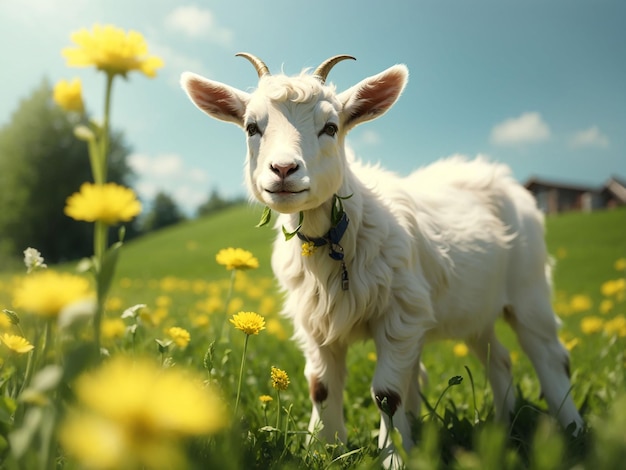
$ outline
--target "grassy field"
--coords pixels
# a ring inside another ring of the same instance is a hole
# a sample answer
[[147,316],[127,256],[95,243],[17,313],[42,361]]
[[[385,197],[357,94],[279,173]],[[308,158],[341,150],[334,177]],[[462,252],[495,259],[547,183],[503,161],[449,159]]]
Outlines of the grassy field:
[[[274,232],[268,228],[254,228],[262,211],[257,207],[239,206],[204,219],[189,221],[125,244],[108,301],[103,326],[103,345],[110,354],[148,355],[165,367],[186,368],[203,375],[205,382],[218,389],[230,417],[230,425],[213,436],[181,440],[185,464],[189,468],[377,468],[376,443],[378,412],[368,393],[376,356],[371,343],[356,344],[350,352],[345,407],[349,436],[347,447],[305,441],[310,409],[302,355],[290,339],[290,325],[279,317],[280,301],[271,275],[270,250]],[[547,418],[535,375],[506,325],[498,325],[498,334],[511,353],[520,405],[512,426],[506,430],[493,424],[493,405],[482,367],[461,345],[450,341],[427,346],[423,360],[429,372],[429,384],[423,389],[427,405],[413,426],[418,445],[406,459],[407,468],[617,468],[626,456],[626,387],[624,350],[626,345],[626,287],[618,281],[624,278],[626,259],[626,213],[625,209],[587,214],[572,213],[547,218],[548,247],[554,258],[554,307],[563,320],[562,339],[571,352],[573,396],[591,428],[576,439],[566,436]],[[214,261],[216,253],[225,247],[239,247],[250,251],[259,259],[259,269],[232,274]],[[226,320],[241,310],[259,312],[265,319],[267,329],[247,338]],[[0,307],[12,309],[11,294],[19,281],[12,272],[1,274]],[[278,393],[270,384],[270,370],[273,365],[287,372],[291,381],[287,389]],[[170,336],[170,327],[180,327],[190,333],[190,343],[178,346]],[[127,308],[137,304],[147,304],[136,316],[120,317]],[[79,469],[61,451],[56,465]],[[241,370],[241,394],[237,415],[234,411]],[[7,388],[7,367],[12,357],[5,357],[3,387]],[[26,453],[20,464],[36,462],[36,456]],[[13,422],[0,415],[6,433]],[[24,315],[24,332],[29,335],[29,318]],[[263,404],[259,398],[265,394],[273,399]],[[6,468],[20,468],[9,459]],[[11,368],[15,375],[24,364]],[[245,347],[246,364],[240,366]]]

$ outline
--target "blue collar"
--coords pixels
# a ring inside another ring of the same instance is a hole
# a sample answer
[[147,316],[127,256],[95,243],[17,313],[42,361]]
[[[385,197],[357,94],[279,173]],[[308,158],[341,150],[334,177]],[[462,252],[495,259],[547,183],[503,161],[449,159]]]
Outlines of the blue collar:
[[344,258],[343,247],[339,244],[346,231],[349,223],[349,220],[345,212],[342,212],[340,220],[332,227],[330,229],[325,236],[317,238],[313,237],[309,237],[299,232],[296,235],[303,241],[313,243],[314,246],[319,247],[329,244],[330,248],[329,256],[335,260],[341,261]]
[[320,247],[328,244],[330,248],[329,255],[333,260],[341,261],[342,274],[341,277],[341,284],[342,290],[347,291],[349,288],[349,281],[347,269],[344,260],[344,252],[340,242],[346,231],[349,223],[349,220],[345,212],[341,209],[339,221],[333,226],[330,229],[326,235],[318,238],[314,237],[308,237],[298,232],[297,235],[300,240],[311,243],[316,247]]

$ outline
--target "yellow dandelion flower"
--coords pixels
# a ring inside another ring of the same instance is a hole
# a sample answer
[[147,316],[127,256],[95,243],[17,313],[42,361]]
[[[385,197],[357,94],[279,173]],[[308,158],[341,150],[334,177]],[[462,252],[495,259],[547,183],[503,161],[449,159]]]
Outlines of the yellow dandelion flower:
[[273,401],[273,399],[271,396],[267,395],[261,395],[259,398],[259,399],[263,405],[267,405],[269,403]]
[[10,318],[4,312],[0,312],[0,331],[9,329],[12,325],[12,322]]
[[273,335],[280,340],[286,340],[288,336],[285,330],[281,321],[275,318],[271,319],[267,322],[267,329],[268,333]]
[[580,324],[580,328],[583,333],[588,335],[600,332],[603,328],[604,324],[602,318],[595,316],[587,316],[581,320]]
[[573,312],[581,312],[586,311],[592,308],[592,301],[590,297],[586,295],[579,294],[573,296],[570,300],[570,307]]
[[308,257],[315,253],[315,252],[317,248],[313,242],[307,241],[309,242],[303,242],[301,248],[301,252],[302,256]]
[[230,301],[228,305],[227,312],[230,316],[231,315],[239,311],[243,308],[244,304],[244,302],[242,298],[238,297],[233,297]]
[[170,338],[174,341],[175,344],[181,348],[185,348],[189,344],[190,340],[190,333],[186,330],[182,328],[178,327],[170,327],[166,332]]
[[151,78],[156,77],[156,69],[163,67],[163,61],[158,57],[148,55],[148,48],[144,38],[140,33],[132,30],[128,32],[111,25],[102,26],[95,24],[92,31],[82,29],[72,34],[71,39],[77,47],[63,49],[62,54],[67,60],[67,65],[79,67],[94,66],[110,75],[120,75],[125,76],[129,72],[136,70]]
[[603,295],[608,297],[620,294],[621,293],[626,292],[626,278],[621,278],[614,280],[610,280],[603,283],[601,287],[601,291]]
[[123,305],[123,301],[120,297],[112,296],[108,298],[107,299],[105,305],[106,310],[111,311],[118,311],[122,309]]
[[85,467],[94,468],[181,468],[181,457],[177,444],[184,436],[205,435],[215,433],[227,425],[227,412],[216,391],[202,386],[202,377],[194,375],[177,367],[164,369],[151,361],[118,356],[105,363],[98,370],[81,375],[76,382],[74,388],[77,398],[77,409],[71,410],[59,431],[60,441],[65,450]]
[[563,247],[559,247],[556,252],[556,257],[559,259],[564,259],[566,258],[568,254],[567,249]]
[[82,113],[84,112],[84,106],[82,94],[82,84],[80,78],[76,78],[71,81],[61,80],[54,86],[53,93],[53,99],[61,108],[67,111],[72,111]]
[[276,299],[272,296],[264,296],[261,300],[259,304],[258,310],[260,314],[269,315],[276,311]]
[[56,317],[62,309],[76,302],[93,296],[89,283],[85,278],[66,273],[59,273],[49,270],[34,273],[22,279],[21,283],[15,290],[13,296],[13,306],[24,311],[47,317]]
[[600,304],[599,309],[602,314],[606,314],[612,310],[614,306],[614,304],[612,300],[608,299],[603,299]]
[[287,389],[290,382],[288,375],[285,371],[272,366],[271,369],[271,383],[273,388],[279,391],[283,391]]
[[5,334],[0,335],[0,342],[4,344],[7,348],[15,352],[20,354],[24,354],[29,352],[34,349],[34,346],[27,340],[21,336],[10,334],[5,333]]
[[569,351],[572,351],[579,343],[579,339],[577,338],[572,338],[572,339],[564,341],[563,342],[564,347]]
[[124,321],[120,318],[106,318],[102,320],[101,329],[102,334],[103,338],[108,339],[113,339],[122,338],[126,331],[126,325]]
[[368,352],[367,357],[368,360],[372,362],[376,362],[377,360],[377,356],[376,352]]
[[622,315],[618,315],[612,319],[605,322],[604,326],[604,330],[607,335],[611,336],[615,335],[619,337],[626,337],[626,318]]
[[237,329],[243,332],[247,335],[257,335],[260,331],[265,329],[265,321],[263,317],[255,312],[246,312],[242,311],[237,314],[233,315],[233,318],[229,320],[235,327]]
[[83,183],[79,192],[73,194],[67,198],[64,213],[73,219],[91,222],[100,221],[108,225],[114,225],[120,222],[129,221],[141,212],[141,205],[132,189],[121,186],[114,183],[107,183],[103,185],[87,183]]
[[255,269],[259,267],[258,259],[249,251],[238,248],[233,248],[229,247],[221,250],[217,253],[216,258],[217,263],[226,267],[227,270],[231,270],[235,269],[240,270]]
[[166,308],[171,306],[172,302],[172,298],[168,296],[162,295],[161,295],[157,297],[155,301],[155,305],[160,308]]
[[615,261],[614,266],[615,270],[620,271],[626,271],[626,258],[620,258]]
[[457,357],[463,357],[467,356],[469,351],[468,348],[465,343],[456,343],[453,348],[453,354]]
[[194,327],[205,327],[209,325],[209,319],[208,315],[202,314],[196,314],[191,317],[191,322]]

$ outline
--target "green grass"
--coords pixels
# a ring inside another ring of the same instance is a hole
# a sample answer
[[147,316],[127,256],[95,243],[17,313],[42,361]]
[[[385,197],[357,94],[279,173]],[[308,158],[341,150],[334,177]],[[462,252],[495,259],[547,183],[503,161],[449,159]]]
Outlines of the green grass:
[[[107,339],[104,344],[111,354],[135,352],[149,355],[168,364],[203,372],[220,390],[232,413],[235,399],[244,335],[226,322],[225,311],[251,310],[263,314],[268,328],[250,339],[241,397],[240,416],[234,417],[229,429],[212,438],[192,440],[185,445],[191,468],[376,468],[378,412],[368,393],[374,367],[372,342],[354,344],[348,357],[349,376],[345,393],[345,411],[349,434],[348,446],[307,445],[304,438],[310,412],[307,385],[303,375],[304,358],[290,337],[290,325],[276,315],[281,302],[273,282],[270,264],[271,244],[275,234],[271,228],[255,228],[261,213],[260,207],[238,206],[206,218],[191,221],[130,241],[123,248],[106,315],[110,319],[118,318],[125,308],[138,303],[148,304],[134,334]],[[513,428],[505,430],[493,425],[493,404],[482,366],[472,356],[454,357],[451,340],[426,346],[423,359],[430,375],[423,394],[431,407],[442,397],[435,414],[426,405],[413,430],[418,444],[409,458],[409,468],[611,468],[626,459],[623,432],[626,422],[625,338],[598,332],[585,334],[581,326],[585,318],[597,316],[606,324],[610,319],[626,315],[626,299],[614,297],[611,309],[601,314],[601,284],[625,274],[614,269],[616,259],[626,257],[626,209],[588,214],[570,213],[546,218],[548,249],[557,261],[554,272],[555,304],[563,311],[563,339],[579,341],[572,349],[573,396],[592,428],[578,439],[568,438],[546,417],[537,379],[506,324],[498,324],[498,335],[513,355],[515,386],[519,394],[519,407]],[[258,270],[238,274],[228,308],[226,304],[231,275],[215,262],[216,252],[231,245],[252,251],[261,263]],[[261,394],[276,396],[269,383],[269,367],[276,366],[288,372],[292,384],[281,395],[282,410],[276,409],[276,399],[264,413],[258,398]],[[190,346],[159,351],[154,339],[166,340],[169,326],[181,326],[191,333]],[[2,273],[0,287],[0,306],[9,308],[13,273]],[[570,308],[575,295],[585,295],[591,304],[582,311]],[[212,354],[206,353],[222,327],[229,339],[216,342]],[[447,389],[450,378],[460,375],[462,382]],[[282,418],[281,430],[272,429],[279,411]],[[29,317],[24,316],[24,330],[29,335]],[[4,421],[0,402],[0,438]]]

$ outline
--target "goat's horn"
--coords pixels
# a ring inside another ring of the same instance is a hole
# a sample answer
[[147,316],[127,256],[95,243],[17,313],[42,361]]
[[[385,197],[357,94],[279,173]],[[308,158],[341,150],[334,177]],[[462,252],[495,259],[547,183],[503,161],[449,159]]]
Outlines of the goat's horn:
[[313,75],[317,78],[323,83],[325,83],[328,74],[334,65],[341,61],[349,59],[356,60],[354,57],[347,55],[338,55],[328,59],[321,64],[315,71]]
[[252,63],[260,78],[266,75],[271,75],[267,66],[262,60],[255,56],[251,54],[247,53],[237,53],[236,56],[242,57],[246,59]]

